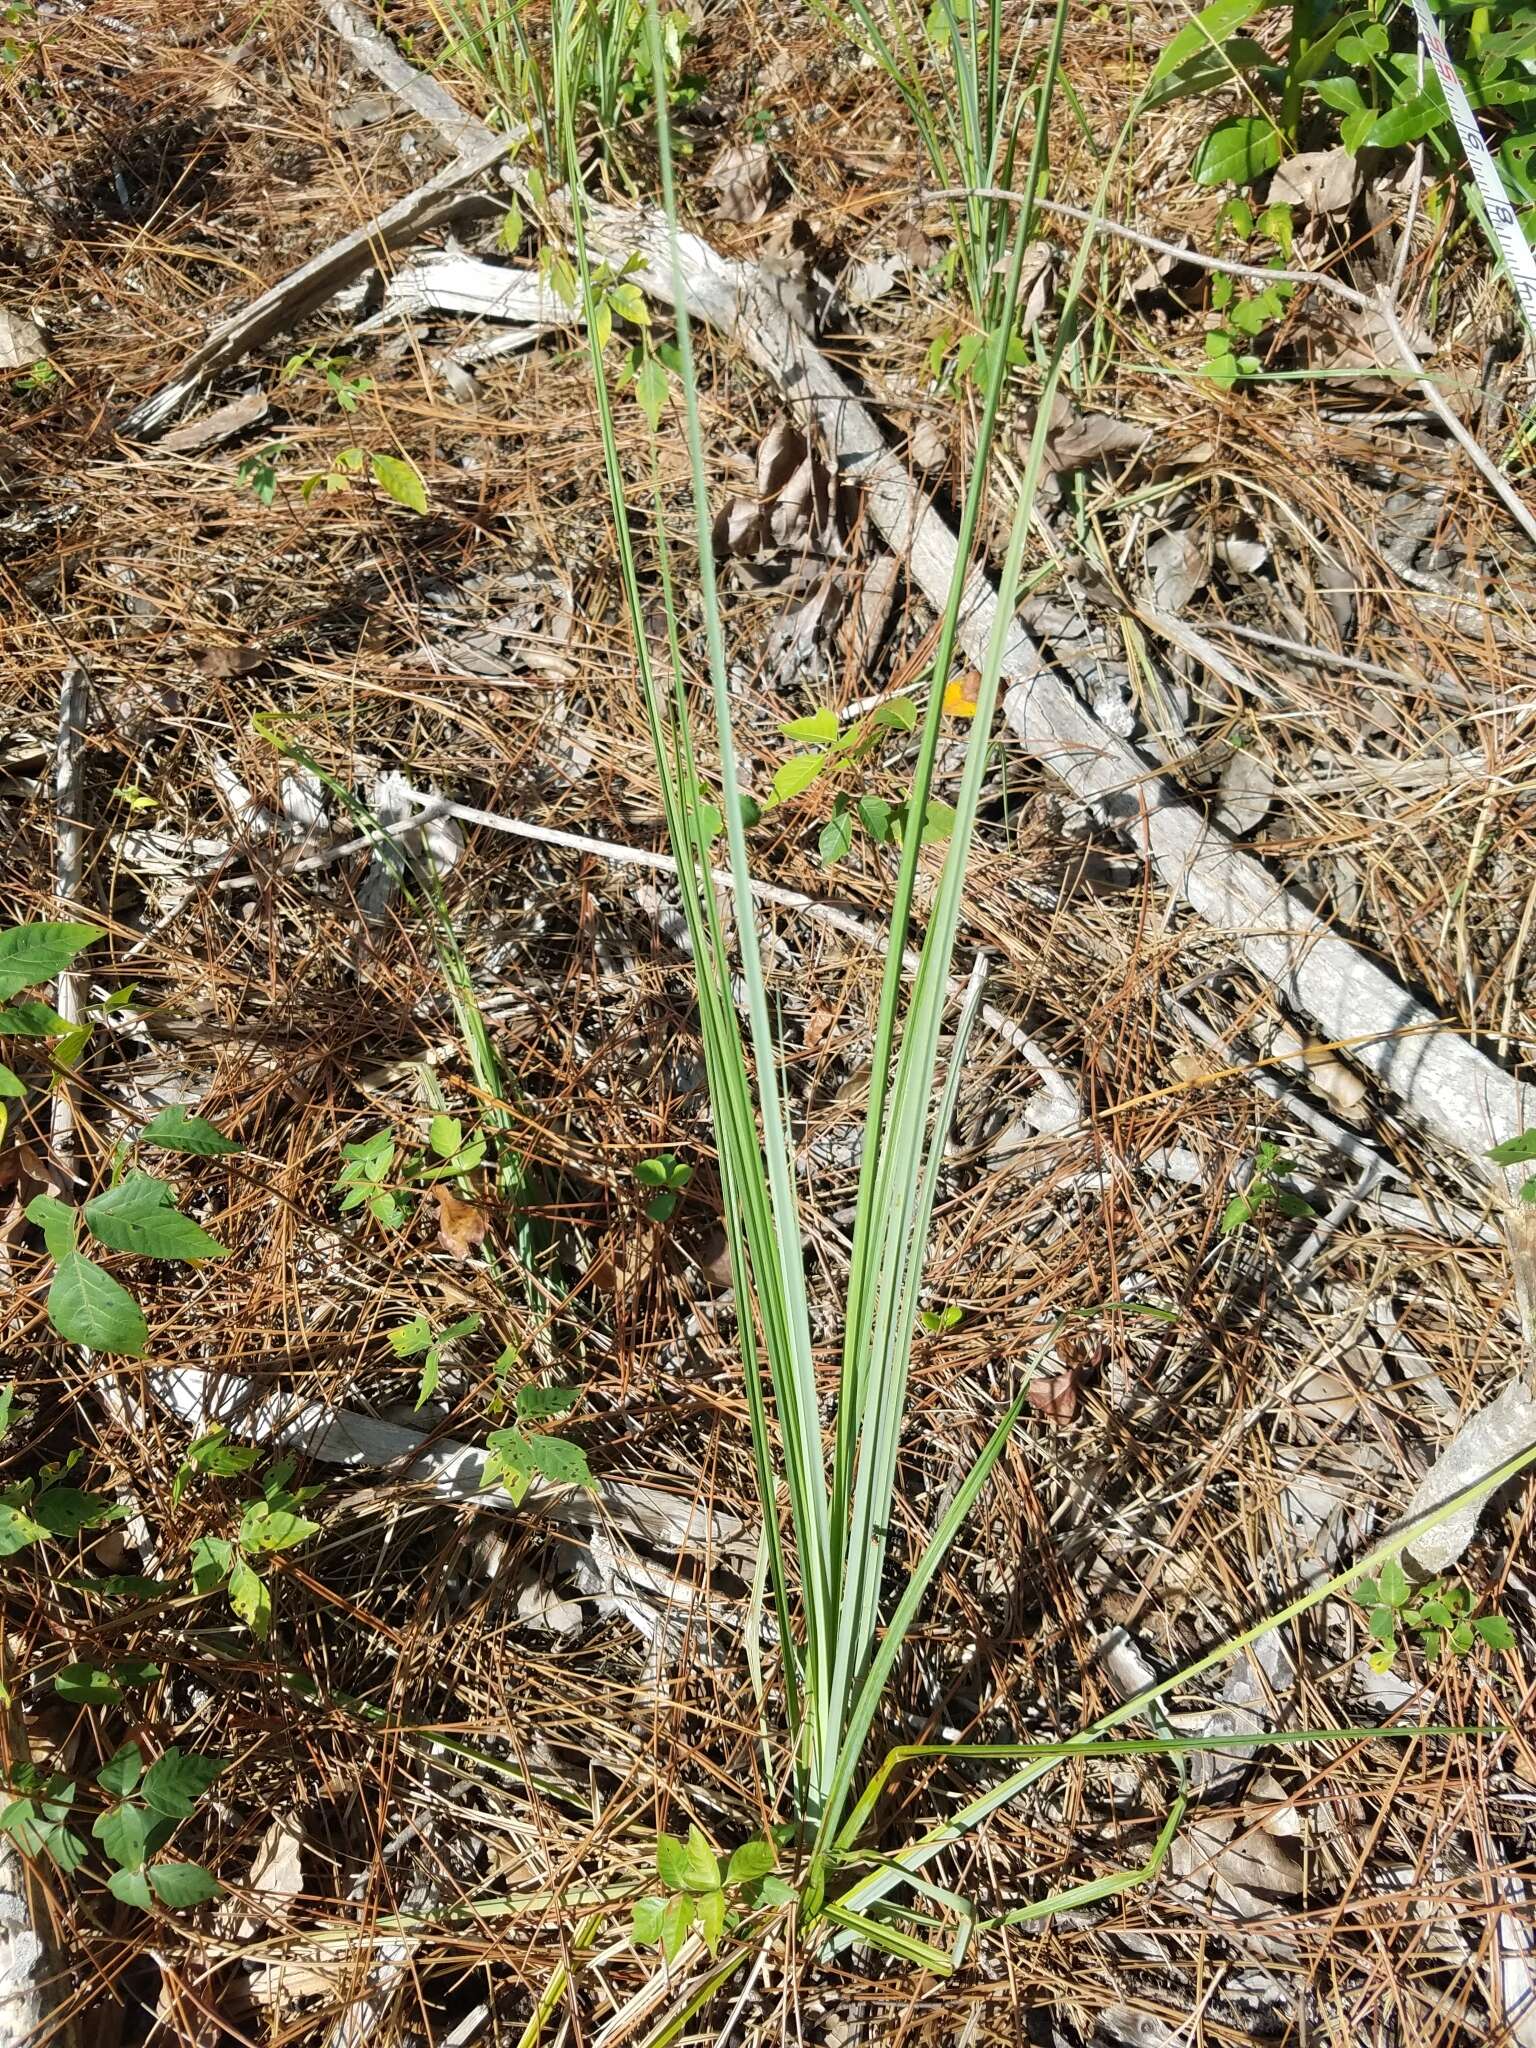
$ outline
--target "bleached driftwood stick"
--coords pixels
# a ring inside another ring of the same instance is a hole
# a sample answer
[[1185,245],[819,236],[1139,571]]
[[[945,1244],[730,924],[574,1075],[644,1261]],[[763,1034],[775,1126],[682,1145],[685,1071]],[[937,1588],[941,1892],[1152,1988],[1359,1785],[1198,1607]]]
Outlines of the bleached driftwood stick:
[[512,139],[480,129],[482,140],[422,185],[358,229],[336,241],[220,325],[186,361],[171,382],[133,409],[122,421],[117,432],[127,440],[151,441],[166,429],[186,402],[208,379],[301,318],[378,261],[381,252],[408,244],[428,229],[449,220],[479,202],[471,189],[475,179],[502,159],[512,146]]

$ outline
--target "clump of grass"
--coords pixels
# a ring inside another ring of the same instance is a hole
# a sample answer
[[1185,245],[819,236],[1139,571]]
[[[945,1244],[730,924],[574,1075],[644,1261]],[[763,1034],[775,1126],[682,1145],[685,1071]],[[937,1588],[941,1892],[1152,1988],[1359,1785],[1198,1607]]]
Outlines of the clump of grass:
[[[947,194],[955,251],[974,320],[984,334],[997,328],[1004,301],[1011,208],[993,195],[1014,186],[1021,127],[1031,103],[1036,125],[1036,159],[1055,85],[1059,50],[1053,47],[1039,93],[1030,96],[1019,77],[1019,46],[1005,70],[1002,54],[1007,13],[1001,0],[937,0],[924,11],[904,0],[876,9],[865,0],[851,0],[843,7],[816,0],[827,20],[872,56],[895,85],[911,118],[935,183]],[[1034,164],[1022,187],[1026,213],[1035,189]]]
[[[700,714],[682,644],[685,610],[658,503],[651,533],[664,604],[670,674],[654,664],[597,311],[600,277],[585,235],[578,135],[579,63],[555,74],[561,145],[622,585],[689,935],[720,1163],[726,1230],[742,1317],[743,1366],[771,1587],[782,1648],[780,1735],[766,1744],[769,1773],[790,1811],[803,1917],[869,1931],[827,1894],[829,1871],[855,1847],[848,1825],[855,1778],[905,1641],[938,1569],[983,1488],[1027,1400],[1028,1372],[888,1608],[886,1577],[912,1346],[941,1153],[985,976],[979,961],[945,1053],[947,990],[959,932],[964,883],[1044,437],[1037,431],[1013,518],[994,640],[974,689],[976,707],[949,840],[909,1000],[903,1005],[900,960],[913,919],[921,835],[904,834],[876,1030],[830,1458],[824,1447],[787,1113],[750,885],[745,821],[730,793],[738,786],[737,749],[713,556],[697,379],[677,237],[677,199],[665,87],[657,92],[656,128],[663,203],[670,226],[680,385],[696,521],[690,572],[704,625],[711,752],[726,801],[708,801],[695,728]],[[955,652],[963,579],[958,570],[942,617],[926,714],[919,733],[908,814],[925,816],[940,738],[943,684]],[[1003,348],[989,353],[977,449],[961,521],[962,564],[969,561],[1008,365]],[[1000,335],[1012,326],[1028,232],[1028,208],[1019,211],[993,314]],[[710,872],[724,830],[747,1029],[738,1019],[734,961]],[[1067,16],[1058,6],[1029,176],[1038,177],[1049,98]],[[1041,421],[1069,347],[1080,262],[1047,376]],[[942,1952],[886,1927],[884,1945],[943,1968]],[[570,49],[579,50],[580,14],[565,9]],[[852,1812],[855,1835],[869,1812],[864,1802]],[[788,1501],[787,1532],[779,1524],[780,1488]]]

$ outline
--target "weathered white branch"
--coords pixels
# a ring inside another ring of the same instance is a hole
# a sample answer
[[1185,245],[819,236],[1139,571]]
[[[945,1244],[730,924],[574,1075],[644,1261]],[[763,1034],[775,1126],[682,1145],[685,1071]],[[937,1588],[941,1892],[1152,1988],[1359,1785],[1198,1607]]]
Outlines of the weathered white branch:
[[[159,1405],[198,1432],[221,1422],[236,1436],[264,1445],[281,1446],[317,1461],[368,1474],[390,1473],[439,1500],[505,1510],[514,1505],[503,1487],[484,1484],[488,1459],[486,1449],[319,1402],[300,1404],[281,1392],[261,1393],[244,1379],[187,1368],[151,1371],[150,1387]],[[598,1494],[535,1482],[517,1507],[561,1527],[589,1527],[603,1521],[658,1547],[742,1559],[754,1550],[737,1516],[645,1484],[607,1479]]]

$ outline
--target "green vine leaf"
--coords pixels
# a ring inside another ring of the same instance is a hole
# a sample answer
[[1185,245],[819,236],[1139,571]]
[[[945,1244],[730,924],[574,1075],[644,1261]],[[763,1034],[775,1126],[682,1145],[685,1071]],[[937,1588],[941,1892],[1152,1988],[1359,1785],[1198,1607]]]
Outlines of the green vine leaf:
[[428,498],[425,483],[413,464],[406,459],[375,453],[370,459],[372,475],[380,490],[395,502],[420,516],[428,512]]
[[78,953],[105,935],[103,929],[90,924],[66,922],[52,923],[45,922],[18,926],[0,933],[0,1002],[24,989],[50,981],[67,968]]
[[133,1295],[84,1255],[71,1249],[60,1261],[46,1301],[49,1319],[56,1332],[67,1341],[114,1355],[140,1357],[148,1347],[148,1327]]
[[87,1227],[99,1242],[111,1249],[157,1259],[191,1260],[226,1256],[228,1248],[216,1241],[176,1207],[174,1192],[168,1184],[142,1172],[132,1172],[117,1185],[85,1203],[83,1213]]

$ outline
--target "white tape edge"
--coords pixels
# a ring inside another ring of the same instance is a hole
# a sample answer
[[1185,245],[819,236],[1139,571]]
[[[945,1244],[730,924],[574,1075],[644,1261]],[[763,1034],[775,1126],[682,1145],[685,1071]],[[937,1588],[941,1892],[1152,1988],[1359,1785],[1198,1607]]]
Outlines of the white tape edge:
[[1536,253],[1527,240],[1461,83],[1428,0],[1411,0],[1422,42],[1441,83],[1469,167],[1483,202],[1495,245],[1532,339],[1536,343]]

